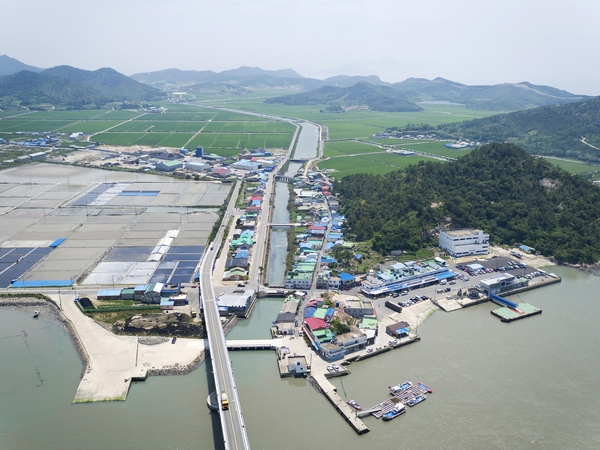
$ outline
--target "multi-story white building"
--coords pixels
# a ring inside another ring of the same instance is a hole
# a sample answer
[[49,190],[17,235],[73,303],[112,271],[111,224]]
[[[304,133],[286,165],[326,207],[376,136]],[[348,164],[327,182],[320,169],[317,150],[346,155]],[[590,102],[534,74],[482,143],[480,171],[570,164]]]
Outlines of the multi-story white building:
[[439,239],[439,247],[447,252],[454,257],[460,257],[470,255],[479,255],[488,254],[489,240],[489,234],[485,234],[482,230],[462,229],[464,230],[441,231]]

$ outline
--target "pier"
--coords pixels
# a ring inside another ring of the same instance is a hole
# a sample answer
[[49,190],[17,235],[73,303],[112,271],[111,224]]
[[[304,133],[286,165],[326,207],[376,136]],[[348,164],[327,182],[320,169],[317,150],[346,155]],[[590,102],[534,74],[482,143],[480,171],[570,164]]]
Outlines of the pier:
[[358,416],[358,411],[349,405],[337,392],[337,388],[330,383],[323,375],[313,375],[314,379],[318,384],[326,398],[327,398],[334,407],[359,435],[369,432],[370,430]]

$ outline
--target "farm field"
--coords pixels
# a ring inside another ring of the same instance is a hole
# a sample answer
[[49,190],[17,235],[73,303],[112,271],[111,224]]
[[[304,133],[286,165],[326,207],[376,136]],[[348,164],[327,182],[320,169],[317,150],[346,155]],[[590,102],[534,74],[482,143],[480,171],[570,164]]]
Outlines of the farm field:
[[600,166],[588,164],[583,163],[575,161],[563,160],[551,158],[546,158],[547,161],[564,169],[573,174],[585,174],[593,172],[600,172]]
[[411,164],[416,164],[420,161],[430,160],[429,158],[418,156],[405,156],[390,154],[384,152],[379,154],[372,154],[361,156],[344,156],[331,158],[318,163],[317,165],[321,170],[328,169],[333,169],[337,172],[330,173],[334,178],[339,179],[349,175],[360,173],[378,174],[382,175],[386,173],[406,167]]
[[342,141],[338,142],[326,142],[324,146],[324,157],[332,156],[347,155],[365,153],[381,152],[385,150],[376,146],[354,141]]
[[461,149],[453,149],[445,148],[444,145],[447,141],[423,141],[419,142],[416,142],[394,145],[394,148],[410,150],[433,154],[436,155],[454,158],[470,153],[473,150],[469,148]]
[[226,156],[237,154],[243,148],[262,148],[273,149],[289,147],[295,130],[295,125],[261,117],[188,105],[164,104],[168,111],[161,114],[122,110],[68,111],[39,111],[14,114],[15,112],[0,115],[0,132],[6,140],[15,140],[28,139],[24,133],[37,133],[54,131],[67,134],[81,132],[85,134],[79,141],[84,142],[98,142],[102,144],[120,146],[140,145],[154,147],[166,147],[179,148],[183,146],[202,146],[208,151]]

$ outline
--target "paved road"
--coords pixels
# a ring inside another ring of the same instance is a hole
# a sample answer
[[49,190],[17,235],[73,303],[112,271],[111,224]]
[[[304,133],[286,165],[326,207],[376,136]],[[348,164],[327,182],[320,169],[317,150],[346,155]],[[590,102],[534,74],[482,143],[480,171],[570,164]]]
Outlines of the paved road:
[[[225,449],[246,449],[250,448],[232,368],[221,323],[216,301],[216,297],[212,281],[212,268],[219,249],[224,227],[222,227],[217,234],[213,245],[208,248],[203,259],[201,268],[200,281],[201,296],[204,313],[204,317],[217,393],[221,403],[222,399],[222,392],[226,392],[228,397],[230,406],[228,410],[220,409],[220,416]],[[239,190],[239,184],[237,184],[223,219],[223,224],[227,223],[232,214]]]

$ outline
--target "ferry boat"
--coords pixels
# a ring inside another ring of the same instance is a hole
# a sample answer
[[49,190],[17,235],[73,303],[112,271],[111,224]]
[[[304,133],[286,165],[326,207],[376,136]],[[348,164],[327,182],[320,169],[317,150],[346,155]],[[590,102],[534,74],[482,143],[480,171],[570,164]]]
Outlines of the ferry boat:
[[406,381],[400,385],[398,385],[390,387],[390,392],[392,395],[399,392],[403,391],[413,386],[412,382],[408,381]]
[[425,395],[421,395],[408,401],[406,404],[411,407],[414,406],[423,401],[426,400],[426,396]]
[[418,385],[420,387],[424,389],[429,393],[432,393],[432,389],[423,384],[424,383],[419,382]]
[[384,414],[383,417],[382,417],[384,421],[389,421],[393,419],[406,412],[406,408],[402,405],[397,405],[393,410],[389,412]]
[[38,317],[40,313],[40,309],[38,309],[40,308],[36,309],[33,315],[34,318],[37,318]]
[[360,411],[361,409],[362,411],[362,406],[353,400],[351,399],[350,401],[349,399],[347,403],[351,406]]

